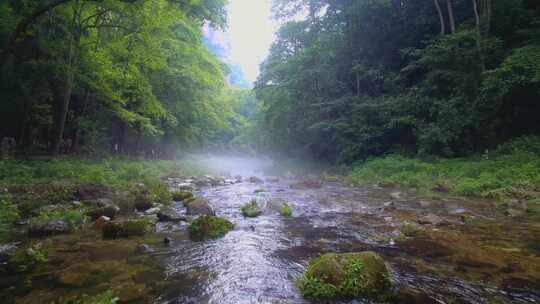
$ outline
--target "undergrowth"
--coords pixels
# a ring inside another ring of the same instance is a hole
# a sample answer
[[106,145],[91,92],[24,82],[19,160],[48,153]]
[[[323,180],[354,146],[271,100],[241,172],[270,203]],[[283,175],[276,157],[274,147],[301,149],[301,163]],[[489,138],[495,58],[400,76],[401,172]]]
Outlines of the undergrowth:
[[205,171],[192,161],[132,160],[124,158],[109,158],[101,160],[79,159],[27,160],[0,160],[0,186],[34,183],[46,183],[52,181],[64,181],[74,183],[87,183],[102,184],[114,188],[127,188],[136,182],[147,182],[153,180],[157,180],[161,177],[169,175],[196,175]]
[[539,197],[540,191],[540,156],[535,154],[522,152],[515,152],[507,155],[498,154],[491,157],[486,155],[482,157],[454,159],[433,159],[427,160],[407,158],[399,155],[392,155],[382,158],[374,159],[354,165],[348,176],[349,180],[356,183],[374,182],[382,185],[401,186],[423,190],[449,192],[454,194],[498,199],[515,198],[532,200]]

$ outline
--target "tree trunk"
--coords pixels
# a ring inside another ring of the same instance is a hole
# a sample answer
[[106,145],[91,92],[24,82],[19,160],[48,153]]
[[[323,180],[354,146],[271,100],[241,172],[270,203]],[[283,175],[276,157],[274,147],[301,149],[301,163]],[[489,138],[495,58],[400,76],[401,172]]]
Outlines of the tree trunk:
[[58,155],[60,151],[61,145],[63,139],[65,127],[73,86],[74,77],[73,72],[74,50],[74,40],[72,35],[70,38],[69,46],[68,63],[68,69],[64,85],[63,96],[63,100],[60,112],[60,117],[58,127],[58,131],[57,136],[55,140],[53,150],[52,152],[54,156]]
[[445,23],[443,14],[438,0],[434,0],[434,3],[439,17],[440,25],[441,31],[440,29],[440,34],[441,36],[445,34]]
[[456,30],[455,21],[452,1],[454,0],[447,0],[447,7],[449,18],[451,33],[455,33]]
[[482,53],[481,42],[482,37],[481,34],[481,28],[480,17],[478,9],[477,0],[470,0],[472,1],[475,18],[476,32],[476,46],[482,72],[486,71],[485,70],[485,66]]

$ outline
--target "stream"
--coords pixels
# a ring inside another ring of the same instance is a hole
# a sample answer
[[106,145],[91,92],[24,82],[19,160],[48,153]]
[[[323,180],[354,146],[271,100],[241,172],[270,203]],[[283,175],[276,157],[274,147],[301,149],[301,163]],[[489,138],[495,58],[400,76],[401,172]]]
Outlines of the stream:
[[[307,182],[315,178],[307,175],[277,174],[273,161],[230,157],[199,158],[205,165],[226,176],[242,176],[242,182],[226,185],[200,187],[194,194],[208,199],[218,215],[235,223],[235,229],[217,240],[194,242],[188,238],[187,223],[158,223],[155,234],[144,241],[156,250],[142,257],[134,254],[133,249],[141,241],[96,241],[95,233],[87,232],[77,236],[57,236],[53,242],[74,256],[69,261],[57,264],[55,271],[43,270],[40,275],[34,274],[31,290],[15,292],[16,303],[36,303],[83,291],[90,294],[114,286],[124,286],[128,295],[127,303],[311,303],[300,295],[294,284],[312,258],[327,252],[352,252],[372,250],[384,257],[390,272],[397,303],[540,303],[540,227],[537,217],[527,215],[517,218],[507,216],[490,201],[472,201],[443,194],[439,197],[427,199],[403,190],[369,185],[352,187],[335,181]],[[131,272],[129,280],[118,274],[101,276],[91,284],[67,285],[58,284],[58,269],[66,266],[71,276],[75,272],[87,273],[90,266],[76,268],[87,260],[96,265],[113,268],[145,264],[146,268]],[[263,214],[255,218],[244,218],[239,207],[254,198],[263,206]],[[287,219],[277,212],[284,201],[293,208],[293,216]],[[403,237],[399,231],[404,223],[414,223],[415,230]],[[185,178],[170,178],[168,182],[172,186],[186,182]],[[173,240],[169,246],[163,245],[161,241],[166,236]],[[181,213],[186,213],[181,202],[173,206]],[[347,302],[323,302],[328,303],[371,303],[356,300]],[[263,182],[249,182],[251,176],[257,176]],[[108,280],[114,283],[100,284]]]

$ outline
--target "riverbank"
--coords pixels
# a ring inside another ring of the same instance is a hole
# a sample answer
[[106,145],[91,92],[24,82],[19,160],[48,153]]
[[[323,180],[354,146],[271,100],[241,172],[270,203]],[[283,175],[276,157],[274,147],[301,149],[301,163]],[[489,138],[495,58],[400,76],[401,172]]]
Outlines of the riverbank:
[[540,203],[540,156],[530,153],[513,153],[506,155],[498,155],[491,157],[485,157],[450,159],[435,158],[431,159],[416,159],[395,155],[370,160],[354,165],[347,175],[347,180],[355,184],[375,183],[380,186],[397,186],[417,190],[428,196],[436,196],[443,192],[455,195],[491,199],[499,201],[512,200],[519,200]]

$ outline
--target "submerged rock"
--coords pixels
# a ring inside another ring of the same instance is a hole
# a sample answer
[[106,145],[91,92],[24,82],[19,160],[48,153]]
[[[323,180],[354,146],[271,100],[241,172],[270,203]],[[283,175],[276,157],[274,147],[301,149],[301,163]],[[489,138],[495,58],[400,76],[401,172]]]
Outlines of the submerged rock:
[[103,238],[125,238],[133,236],[143,236],[147,232],[148,228],[148,221],[144,220],[126,220],[122,221],[117,221],[107,222],[103,227]]
[[44,221],[32,224],[30,227],[28,232],[31,237],[42,237],[60,234],[69,233],[70,231],[70,227],[68,223],[62,220],[47,220],[49,221]]
[[191,201],[187,202],[186,201],[187,215],[205,215],[214,216],[215,212],[211,206],[209,201],[207,199],[201,198],[197,198]]
[[360,298],[371,298],[383,301],[391,296],[391,284],[389,278],[389,274],[383,259],[377,254],[370,251],[357,253],[345,253],[341,254],[333,253],[326,254],[312,260],[309,266],[299,281],[299,286],[303,296],[314,299]]
[[226,233],[234,228],[234,226],[231,222],[226,219],[218,217],[212,216],[203,215],[195,220],[190,224],[189,229],[190,238],[194,240],[215,239],[224,236]]

